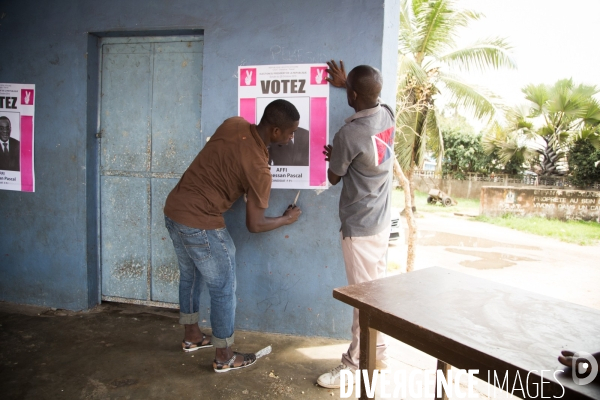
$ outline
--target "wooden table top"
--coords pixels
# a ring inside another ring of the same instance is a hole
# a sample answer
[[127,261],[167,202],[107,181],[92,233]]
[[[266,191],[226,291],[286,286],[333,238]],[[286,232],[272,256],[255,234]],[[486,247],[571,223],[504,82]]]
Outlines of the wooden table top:
[[458,368],[502,371],[506,370],[519,371],[524,382],[528,371],[552,370],[544,373],[544,378],[555,383],[553,372],[560,369],[568,371],[557,373],[557,379],[566,389],[566,399],[570,395],[600,399],[600,385],[597,381],[583,386],[576,385],[572,380],[570,371],[557,361],[557,357],[563,349],[592,353],[600,351],[600,311],[439,267],[432,267],[408,273],[335,289],[333,297],[369,314],[370,326],[423,351]]

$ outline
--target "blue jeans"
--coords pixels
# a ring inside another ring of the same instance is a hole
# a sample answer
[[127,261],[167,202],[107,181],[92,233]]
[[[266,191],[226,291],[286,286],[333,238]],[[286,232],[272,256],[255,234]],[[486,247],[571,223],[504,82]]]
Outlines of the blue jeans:
[[212,342],[215,347],[220,348],[230,347],[234,342],[234,329],[236,302],[236,281],[235,246],[226,228],[211,230],[206,230],[191,228],[176,222],[165,216],[165,224],[171,237],[178,260],[180,272],[179,297],[180,307],[180,324],[194,324],[199,322],[199,303],[202,283],[206,283],[211,298],[210,319],[212,330]]

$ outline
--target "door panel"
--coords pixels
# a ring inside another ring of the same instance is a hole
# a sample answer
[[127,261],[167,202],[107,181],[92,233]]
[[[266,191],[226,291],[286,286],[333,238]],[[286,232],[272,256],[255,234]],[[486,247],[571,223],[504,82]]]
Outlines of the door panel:
[[169,38],[119,38],[103,39],[102,54],[101,143],[100,169],[102,264],[102,297],[107,300],[153,304],[178,303],[178,288],[179,272],[176,258],[169,235],[164,225],[163,207],[166,197],[201,148],[202,39],[197,37],[184,38],[173,37]]
[[150,44],[136,45],[132,44],[128,45],[115,44],[103,46],[102,91],[102,113],[101,117],[103,135],[102,142],[101,165],[105,170],[138,171],[147,171],[150,159],[150,155],[148,151],[151,129],[150,125],[152,89],[151,81],[152,73],[152,50]]
[[169,172],[182,174],[199,151],[198,140],[200,129],[200,112],[202,81],[202,42],[181,42],[179,43],[168,43],[157,45],[154,61],[154,88],[152,121],[153,139],[152,170],[158,172]]
[[103,191],[101,204],[103,217],[102,222],[102,295],[123,297],[131,299],[147,299],[148,253],[148,217],[149,213],[148,200],[149,180],[144,178],[104,176],[100,178]]

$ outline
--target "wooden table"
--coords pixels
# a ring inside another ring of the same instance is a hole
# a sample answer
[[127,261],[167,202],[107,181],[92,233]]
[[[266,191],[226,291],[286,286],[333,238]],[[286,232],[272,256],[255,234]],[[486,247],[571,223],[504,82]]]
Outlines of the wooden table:
[[[557,357],[563,349],[593,353],[600,350],[600,311],[439,267],[425,269],[350,286],[334,289],[333,297],[358,309],[361,330],[360,343],[360,369],[368,369],[371,380],[375,362],[376,331],[380,331],[438,359],[438,367],[444,363],[466,370],[478,368],[480,378],[487,382],[488,371],[503,377],[507,371],[510,389],[518,374],[526,387],[525,379],[530,371],[536,370],[529,381],[531,397],[516,390],[514,395],[524,398],[532,398],[536,388],[533,384],[540,385],[540,370],[552,370],[543,374],[544,396],[559,397],[564,392],[563,399],[600,399],[600,384],[597,379],[590,384],[581,386],[574,383],[569,369],[558,362]],[[364,384],[361,380],[361,398],[366,398]],[[564,369],[553,378],[553,371]]]

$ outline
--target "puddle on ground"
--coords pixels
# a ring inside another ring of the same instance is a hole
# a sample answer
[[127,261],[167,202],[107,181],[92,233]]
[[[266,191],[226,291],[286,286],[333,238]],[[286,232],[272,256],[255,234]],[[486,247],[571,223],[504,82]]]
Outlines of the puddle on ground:
[[476,260],[465,260],[458,263],[466,267],[482,270],[489,269],[499,269],[513,266],[517,264],[516,261],[540,261],[535,259],[527,257],[517,256],[511,254],[495,252],[486,252],[464,249],[446,248],[445,250],[449,252],[477,257],[480,259]]
[[515,248],[533,250],[541,250],[541,248],[537,246],[532,246],[508,243],[507,243],[470,236],[459,235],[450,233],[433,231],[420,231],[419,237],[416,244],[424,246],[445,246],[468,247],[472,247],[487,248],[496,247]]

